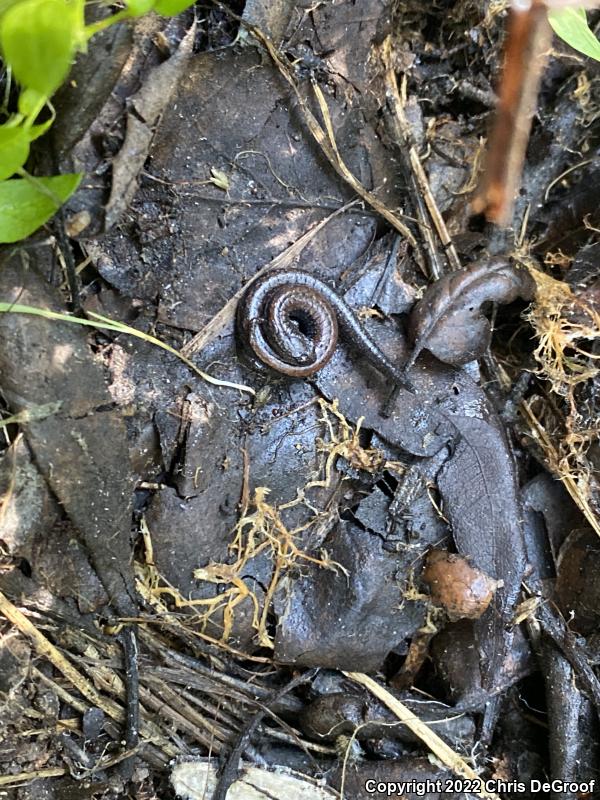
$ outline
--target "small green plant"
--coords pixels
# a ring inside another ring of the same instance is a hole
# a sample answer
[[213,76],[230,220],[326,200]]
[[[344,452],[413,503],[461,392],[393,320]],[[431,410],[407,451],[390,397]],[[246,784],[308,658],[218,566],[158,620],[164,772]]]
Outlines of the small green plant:
[[[85,52],[88,42],[93,35],[119,21],[153,11],[166,16],[178,14],[192,4],[193,0],[129,0],[125,8],[93,24],[85,24],[85,0],[0,0],[0,48],[7,75],[7,87],[4,102],[0,107],[0,184],[0,243],[11,243],[27,237],[48,220],[78,187],[82,175],[68,174],[40,178],[31,176],[24,169],[32,142],[45,133],[53,123],[55,115],[50,98],[65,80],[77,53]],[[18,82],[19,90],[16,112],[8,112],[8,98],[11,80]],[[47,119],[41,123],[37,122],[46,108]]]
[[600,43],[588,25],[586,14],[584,8],[566,7],[549,10],[548,17],[550,24],[556,35],[577,51],[594,59],[600,61]]

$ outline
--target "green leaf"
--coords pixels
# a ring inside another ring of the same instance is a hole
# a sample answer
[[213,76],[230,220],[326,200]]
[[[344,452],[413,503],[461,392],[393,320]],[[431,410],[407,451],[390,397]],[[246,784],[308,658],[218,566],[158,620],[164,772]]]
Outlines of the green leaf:
[[140,16],[148,12],[153,9],[155,4],[156,0],[127,0],[127,7],[129,11],[132,16]]
[[74,173],[44,178],[14,179],[0,182],[0,243],[12,243],[27,237],[47,221],[70,196],[76,190],[82,176]]
[[15,78],[23,87],[35,90],[40,94],[48,97],[53,94],[67,76],[74,56],[76,42],[78,38],[76,6],[63,0],[23,0],[9,9],[0,20],[0,42],[5,60],[12,69]]
[[46,96],[33,89],[28,88],[21,90],[18,100],[18,107],[19,111],[23,116],[28,117],[39,110],[40,106],[44,104],[46,100]]
[[588,25],[585,9],[567,7],[559,9],[553,9],[548,12],[549,22],[556,35],[576,50],[600,62],[600,43]]
[[[52,105],[45,96],[31,89],[23,89],[19,95],[18,106],[20,114],[26,118],[23,124],[28,136],[30,142],[45,134],[55,120],[56,113]],[[33,125],[40,112],[46,104],[50,111],[50,117],[42,123]]]
[[55,118],[55,113],[54,115],[43,123],[37,125],[33,125],[27,129],[30,142],[40,137],[46,133],[53,123]]
[[70,10],[72,21],[72,27],[75,45],[75,49],[84,52],[87,50],[87,40],[85,20],[85,0],[66,0]]
[[0,129],[0,182],[8,178],[24,165],[27,160],[29,153],[29,137],[27,131],[22,127],[10,127],[2,126]]
[[173,16],[181,12],[192,5],[194,4],[188,0],[157,0],[154,6],[154,11],[163,16]]
[[0,16],[2,16],[7,10],[21,1],[22,0],[0,0]]

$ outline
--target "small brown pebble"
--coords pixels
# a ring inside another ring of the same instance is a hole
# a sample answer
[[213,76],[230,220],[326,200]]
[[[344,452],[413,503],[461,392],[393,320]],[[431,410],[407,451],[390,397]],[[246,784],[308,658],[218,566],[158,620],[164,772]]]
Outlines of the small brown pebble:
[[83,210],[74,214],[65,221],[65,231],[69,237],[73,238],[82,233],[91,223],[91,217],[89,211]]
[[463,618],[478,619],[488,607],[496,590],[502,584],[483,572],[471,566],[465,558],[442,550],[432,550],[428,555],[422,578],[428,585],[433,603],[444,608],[450,620],[455,621]]

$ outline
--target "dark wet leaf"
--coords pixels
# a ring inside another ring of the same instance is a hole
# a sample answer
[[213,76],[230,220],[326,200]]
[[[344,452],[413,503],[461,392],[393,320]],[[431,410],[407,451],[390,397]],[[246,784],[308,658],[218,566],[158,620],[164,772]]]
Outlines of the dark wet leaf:
[[[19,412],[50,402],[61,402],[60,411],[43,419],[34,419],[23,425],[26,438],[40,472],[77,529],[93,565],[114,607],[122,614],[132,614],[136,608],[132,586],[130,533],[132,506],[133,481],[128,458],[126,429],[121,413],[113,408],[101,365],[95,361],[87,342],[86,334],[77,326],[16,314],[0,314],[0,368],[3,394],[12,411]],[[0,270],[0,300],[14,302],[18,299],[28,304],[62,311],[61,300],[56,291],[31,269],[24,270],[18,256],[3,260]]]
[[90,613],[106,605],[109,600],[98,576],[92,567],[83,545],[79,541],[77,534],[70,524],[59,524],[52,529],[48,528],[43,535],[37,537],[31,559],[32,575],[43,583],[45,587],[55,595],[61,597],[75,597],[81,613]]
[[501,682],[503,666],[511,646],[513,631],[507,624],[512,614],[526,566],[520,508],[517,493],[515,465],[504,435],[492,418],[488,421],[464,415],[452,417],[461,435],[454,452],[441,471],[437,482],[459,554],[469,557],[471,564],[504,584],[497,592],[493,604],[475,624],[474,628],[481,656],[483,687],[489,689]]
[[483,313],[483,305],[490,302],[509,303],[520,297],[529,301],[533,296],[533,282],[526,269],[515,267],[503,258],[481,260],[463,271],[446,275],[427,289],[423,297],[416,305],[410,317],[409,328],[414,348],[408,363],[409,367],[415,362],[422,350],[427,349],[443,362],[455,365],[461,365],[482,356],[489,344],[491,335],[490,325]]
[[600,617],[600,542],[596,533],[587,526],[572,531],[567,537],[561,548],[557,568],[557,581],[556,585],[557,603],[562,612],[569,620],[570,627],[580,633],[587,635],[597,631]]
[[0,461],[0,494],[3,498],[0,529],[0,541],[3,551],[13,556],[30,560],[35,539],[44,535],[53,525],[58,515],[58,509],[46,483],[39,472],[23,437],[18,437],[5,452]]
[[4,636],[0,644],[0,690],[4,697],[9,697],[11,692],[22,683],[26,676],[29,669],[31,652],[29,644],[22,638],[18,638],[13,636]]
[[278,620],[275,649],[275,660],[280,663],[311,665],[360,670],[366,672],[377,670],[391,649],[413,633],[424,621],[426,609],[421,600],[402,600],[402,588],[397,579],[415,560],[414,552],[395,554],[386,553],[378,537],[342,520],[324,543],[330,558],[344,569],[325,572],[321,566],[308,565],[297,579],[282,586],[275,603]]
[[[395,725],[397,718],[382,704],[370,697],[341,685],[339,691],[331,691],[328,684],[327,690],[304,708],[299,718],[300,728],[312,739],[323,742],[334,742],[341,735],[355,735],[360,742],[367,742],[371,739],[393,739],[414,745],[418,738],[405,725]],[[405,693],[400,698],[403,703],[420,715],[421,720],[435,724],[436,732],[453,747],[469,746],[474,734],[474,722],[465,716],[448,717],[448,707],[444,704],[432,702],[424,704],[417,694]]]
[[[412,756],[405,756],[400,759],[372,761],[366,759],[358,760],[350,771],[339,766],[336,772],[329,780],[331,784],[337,787],[342,785],[346,796],[360,799],[368,797],[364,786],[373,780],[373,785],[383,785],[400,787],[414,781],[414,786],[418,786],[422,800],[469,800],[475,800],[479,795],[463,791],[459,792],[445,791],[445,787],[452,786],[453,774],[438,764],[433,764],[426,758],[416,758]],[[403,796],[413,800],[417,795],[413,792],[407,792]],[[423,790],[428,787],[432,787],[427,791]]]
[[[252,48],[192,56],[185,69],[185,80],[179,80],[156,130],[140,187],[127,213],[106,238],[92,243],[102,276],[125,294],[153,302],[158,296],[160,320],[172,325],[199,331],[250,276],[343,204],[348,194],[333,171],[323,165],[308,134],[300,136],[297,121],[290,119],[288,93],[276,69]],[[355,208],[331,220],[300,254],[297,266],[314,272],[316,263],[324,266],[319,278],[337,280],[339,274],[366,250],[375,236],[376,220],[369,212]],[[343,115],[344,129],[336,131],[338,147],[357,174],[372,173],[375,184],[382,184],[383,161],[371,163],[380,146],[372,130],[367,125],[356,142],[356,124],[344,105]],[[210,180],[215,169],[226,174],[230,185],[227,194]],[[293,160],[288,155],[290,139],[296,143]],[[395,195],[384,197],[392,206],[399,202]],[[190,119],[200,121],[198,127],[188,125]],[[335,266],[328,254],[336,252]],[[144,108],[141,115],[147,120],[150,116]],[[384,191],[393,192],[389,180]]]

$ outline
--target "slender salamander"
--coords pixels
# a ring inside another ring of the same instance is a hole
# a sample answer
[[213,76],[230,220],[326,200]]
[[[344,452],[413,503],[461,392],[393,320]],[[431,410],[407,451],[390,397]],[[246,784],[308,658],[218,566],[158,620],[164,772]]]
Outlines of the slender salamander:
[[330,360],[337,346],[339,332],[344,340],[364,355],[374,367],[396,384],[407,387],[410,383],[402,370],[395,366],[364,329],[351,309],[332,288],[310,274],[299,270],[285,269],[269,271],[253,281],[243,295],[237,307],[237,326],[245,341],[259,360],[275,371],[296,378],[311,376]]

